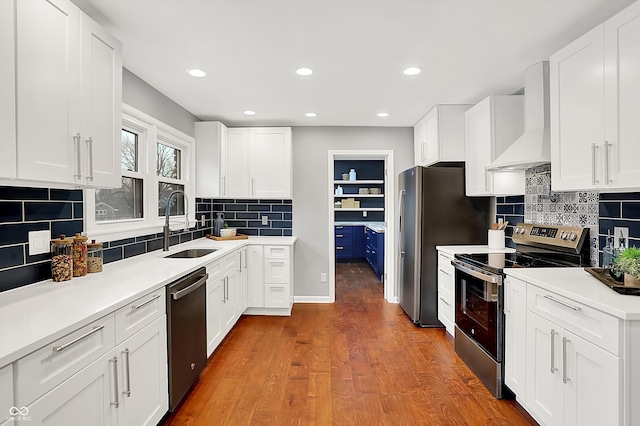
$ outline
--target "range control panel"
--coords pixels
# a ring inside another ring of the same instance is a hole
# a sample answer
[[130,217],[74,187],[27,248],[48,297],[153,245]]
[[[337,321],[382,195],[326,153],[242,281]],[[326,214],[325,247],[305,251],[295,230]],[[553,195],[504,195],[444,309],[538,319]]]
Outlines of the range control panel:
[[533,224],[525,223],[518,223],[514,229],[512,237],[513,241],[519,244],[535,245],[536,243],[558,247],[568,248],[578,253],[581,248],[588,233],[588,229],[579,227]]

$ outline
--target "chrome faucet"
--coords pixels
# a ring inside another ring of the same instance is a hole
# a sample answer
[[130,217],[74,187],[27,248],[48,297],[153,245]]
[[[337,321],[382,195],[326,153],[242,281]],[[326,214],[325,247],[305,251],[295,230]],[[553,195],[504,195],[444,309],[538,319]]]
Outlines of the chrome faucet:
[[172,197],[176,194],[182,194],[184,198],[185,204],[185,226],[184,230],[187,231],[188,229],[188,200],[186,195],[183,190],[174,190],[168,195],[165,212],[165,223],[163,229],[163,251],[169,251],[169,236],[170,232],[169,225],[170,210]]

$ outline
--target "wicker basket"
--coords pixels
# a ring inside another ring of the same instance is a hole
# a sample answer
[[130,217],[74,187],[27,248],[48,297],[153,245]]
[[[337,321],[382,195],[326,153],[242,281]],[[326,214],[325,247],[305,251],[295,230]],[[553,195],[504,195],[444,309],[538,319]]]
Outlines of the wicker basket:
[[381,194],[381,189],[379,188],[369,188],[369,193],[372,194],[378,195]]
[[359,190],[358,194],[361,195],[366,195],[370,193],[370,189],[368,188],[359,188]]

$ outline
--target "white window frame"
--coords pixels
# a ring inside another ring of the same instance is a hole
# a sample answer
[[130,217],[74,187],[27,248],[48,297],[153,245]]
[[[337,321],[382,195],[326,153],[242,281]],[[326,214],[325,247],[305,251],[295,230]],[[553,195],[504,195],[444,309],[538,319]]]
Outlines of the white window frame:
[[[95,220],[95,189],[84,189],[84,228],[88,236],[100,241],[110,241],[162,232],[164,221],[164,216],[160,217],[158,213],[158,178],[156,170],[157,141],[173,146],[181,150],[182,174],[182,179],[175,182],[184,185],[187,196],[187,207],[189,227],[195,227],[195,139],[128,105],[123,103],[122,114],[122,128],[138,132],[138,172],[123,171],[123,175],[143,179],[143,218],[125,220],[100,222]],[[185,217],[181,216],[171,216],[171,228],[177,230],[184,227]]]

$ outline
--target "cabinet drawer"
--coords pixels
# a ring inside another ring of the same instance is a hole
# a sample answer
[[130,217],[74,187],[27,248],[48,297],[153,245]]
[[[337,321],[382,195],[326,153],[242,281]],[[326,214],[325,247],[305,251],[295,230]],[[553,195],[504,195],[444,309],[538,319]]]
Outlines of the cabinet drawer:
[[353,226],[346,226],[338,225],[334,228],[336,236],[337,234],[348,235],[352,235],[353,233]]
[[265,283],[272,283],[276,284],[285,283],[290,283],[290,264],[288,259],[265,259],[265,267],[264,274]]
[[155,291],[140,298],[115,312],[115,332],[116,342],[119,343],[123,341],[151,323],[166,312],[166,291],[164,287]]
[[9,411],[14,405],[13,398],[13,365],[10,364],[0,368],[0,424],[3,424],[4,417],[10,414]]
[[451,262],[453,259],[453,257],[447,254],[440,252],[438,252],[438,266],[439,268],[444,270],[453,272],[454,268]]
[[353,238],[354,237],[350,234],[344,234],[336,233],[335,238],[335,242],[336,246],[339,245],[352,244]]
[[63,337],[14,362],[15,387],[14,392],[16,406],[26,406],[95,360],[115,347],[115,327],[114,314],[110,314]]
[[527,287],[527,309],[550,321],[559,325],[593,344],[602,348],[615,355],[621,355],[621,338],[620,334],[622,329],[617,318],[573,300],[530,284]]
[[352,258],[353,256],[353,248],[351,244],[345,245],[339,245],[337,242],[335,248],[335,253],[337,258]]
[[276,258],[289,259],[289,246],[264,246],[264,258]]
[[239,257],[240,251],[236,251],[232,253],[225,256],[221,259],[221,268],[223,272],[226,271],[233,269],[238,269],[239,267]]
[[265,308],[288,308],[290,305],[290,284],[267,284],[265,287]]

